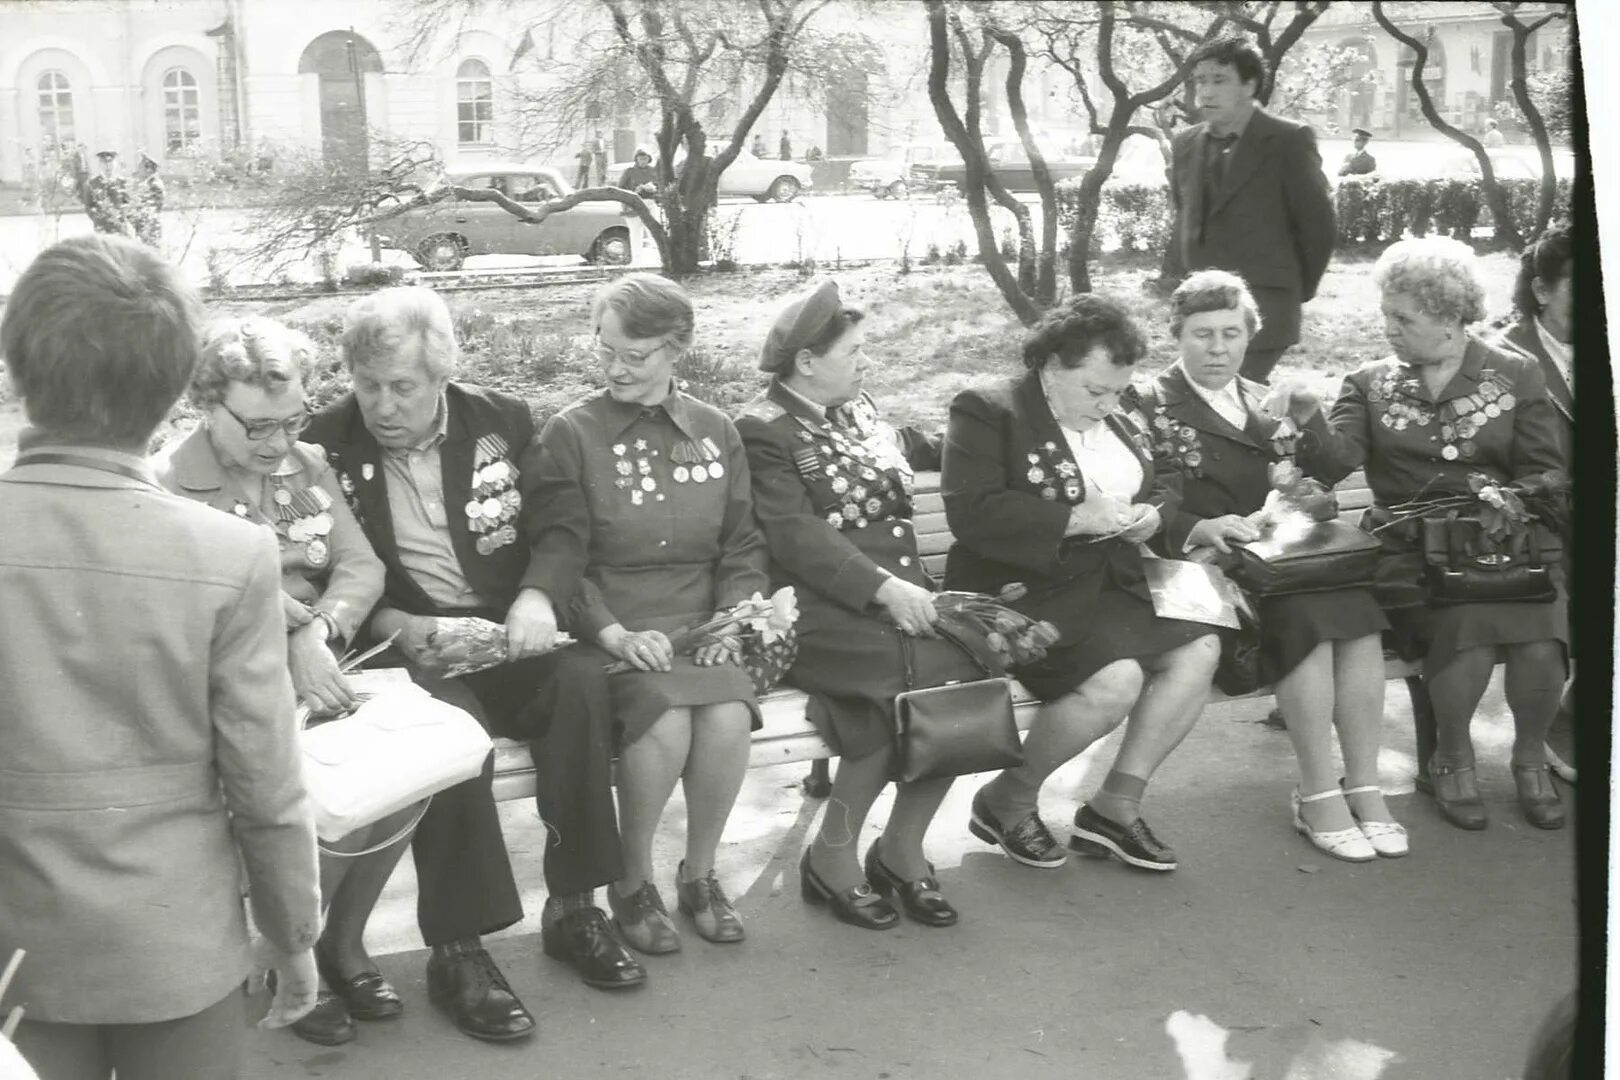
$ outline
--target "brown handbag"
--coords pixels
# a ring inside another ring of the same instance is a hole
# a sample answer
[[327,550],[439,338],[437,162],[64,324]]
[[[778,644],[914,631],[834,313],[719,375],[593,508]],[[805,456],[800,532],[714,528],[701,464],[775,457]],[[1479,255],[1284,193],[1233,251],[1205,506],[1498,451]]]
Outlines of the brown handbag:
[[909,637],[901,636],[907,689],[894,698],[894,717],[897,739],[895,778],[902,782],[915,782],[1013,767],[1022,763],[1023,758],[1008,680],[995,674],[972,649],[949,634],[943,634],[974,660],[988,678],[918,689],[914,688],[913,649]]
[[1227,573],[1243,589],[1260,597],[1325,591],[1371,584],[1377,571],[1381,546],[1376,538],[1354,526],[1338,521],[1312,523],[1302,534],[1290,532],[1285,539],[1273,535],[1254,542],[1232,545],[1237,560]]
[[1562,559],[1562,543],[1557,533],[1537,523],[1519,535],[1498,543],[1488,536],[1478,519],[1460,514],[1422,519],[1422,534],[1426,576],[1434,603],[1444,605],[1502,602],[1552,602],[1558,595],[1551,568]]

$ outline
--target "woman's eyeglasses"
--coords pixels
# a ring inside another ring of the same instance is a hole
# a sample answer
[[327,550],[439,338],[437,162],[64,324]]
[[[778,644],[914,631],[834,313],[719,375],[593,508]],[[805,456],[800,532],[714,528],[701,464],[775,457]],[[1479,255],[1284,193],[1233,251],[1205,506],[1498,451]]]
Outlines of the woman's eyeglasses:
[[629,367],[638,368],[644,365],[654,356],[670,345],[670,341],[665,341],[649,351],[641,354],[625,350],[615,350],[603,344],[597,339],[595,350],[598,361],[606,366],[616,359]]
[[220,401],[219,406],[235,419],[242,428],[247,439],[254,442],[268,440],[279,430],[294,440],[312,423],[312,414],[307,405],[302,412],[283,420],[271,419],[248,421]]

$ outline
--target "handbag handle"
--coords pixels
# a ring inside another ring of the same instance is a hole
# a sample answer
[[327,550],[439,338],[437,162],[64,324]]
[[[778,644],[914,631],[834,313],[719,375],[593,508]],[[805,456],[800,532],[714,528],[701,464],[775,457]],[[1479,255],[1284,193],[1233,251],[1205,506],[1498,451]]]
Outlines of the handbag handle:
[[386,849],[403,840],[413,832],[423,818],[433,800],[433,795],[422,801],[421,807],[412,819],[388,839],[358,852],[346,852],[334,850],[316,840],[321,854],[336,858],[358,859]]

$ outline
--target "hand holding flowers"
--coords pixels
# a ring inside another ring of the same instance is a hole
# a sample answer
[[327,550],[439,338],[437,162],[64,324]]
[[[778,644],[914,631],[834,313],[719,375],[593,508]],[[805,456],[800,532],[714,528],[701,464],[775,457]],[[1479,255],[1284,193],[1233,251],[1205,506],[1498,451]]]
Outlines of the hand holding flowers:
[[939,624],[947,629],[982,637],[1005,668],[1026,665],[1044,658],[1047,649],[1059,641],[1058,631],[1050,623],[1036,620],[1006,605],[1021,598],[1027,591],[1024,585],[1015,582],[1003,587],[996,597],[976,593],[953,591],[936,593],[933,598]]
[[758,593],[701,623],[665,635],[656,631],[630,631],[619,628],[624,636],[613,635],[612,645],[604,637],[603,646],[621,658],[604,669],[610,674],[638,670],[668,670],[674,656],[690,655],[700,667],[729,662],[740,663],[744,636],[757,635],[766,647],[775,644],[790,632],[798,616],[794,589],[790,586],[778,590],[768,599]]

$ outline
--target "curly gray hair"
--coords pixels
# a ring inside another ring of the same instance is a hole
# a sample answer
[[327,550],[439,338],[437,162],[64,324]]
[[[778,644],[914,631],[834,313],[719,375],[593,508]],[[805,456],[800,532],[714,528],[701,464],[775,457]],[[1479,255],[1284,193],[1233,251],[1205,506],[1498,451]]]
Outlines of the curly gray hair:
[[200,360],[189,389],[189,396],[194,404],[205,408],[222,402],[233,382],[257,386],[274,395],[294,384],[306,383],[313,370],[318,356],[317,347],[308,336],[277,321],[258,316],[214,320],[205,330]]
[[1373,282],[1386,294],[1393,293],[1411,298],[1425,314],[1438,319],[1456,319],[1465,325],[1480,321],[1485,315],[1485,292],[1473,250],[1467,244],[1451,238],[1436,236],[1403,240],[1392,245],[1379,257],[1372,271]]

